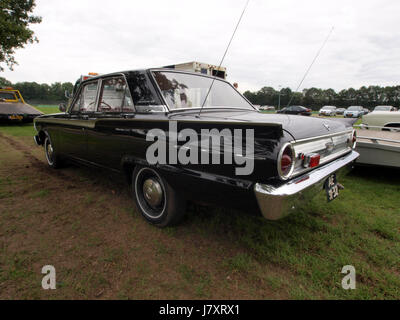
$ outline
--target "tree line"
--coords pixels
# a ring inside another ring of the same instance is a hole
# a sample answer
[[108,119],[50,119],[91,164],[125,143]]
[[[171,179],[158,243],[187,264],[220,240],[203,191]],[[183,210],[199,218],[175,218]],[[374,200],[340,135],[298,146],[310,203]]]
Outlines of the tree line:
[[[302,105],[310,108],[314,110],[318,110],[325,105],[333,105],[337,107],[347,107],[351,105],[360,105],[371,110],[378,105],[391,105],[396,107],[400,107],[400,86],[389,86],[385,87],[375,86],[364,87],[364,86],[358,89],[351,88],[342,90],[337,93],[332,89],[323,89],[315,88],[305,89],[301,92],[294,92],[289,88],[282,88],[279,92],[271,87],[263,87],[259,91],[253,92],[248,91],[244,92],[244,96],[256,105],[267,105],[276,107],[280,104],[281,108],[286,107],[290,100],[290,105]],[[66,101],[65,94],[66,89],[71,93],[74,85],[70,82],[56,82],[49,85],[45,83],[39,84],[35,82],[18,82],[14,84],[4,78],[0,77],[0,87],[10,86],[20,91],[26,101],[30,103],[43,104],[56,104]]]
[[0,87],[11,87],[20,91],[25,101],[32,104],[57,104],[61,102],[65,102],[67,100],[65,97],[65,90],[72,92],[73,88],[73,84],[70,82],[60,83],[62,82],[56,82],[49,85],[45,83],[39,84],[35,82],[18,82],[14,84],[4,78],[0,77]]
[[375,86],[364,86],[358,89],[351,88],[342,90],[338,92],[332,89],[323,89],[315,88],[305,89],[301,92],[294,92],[289,88],[282,88],[279,92],[271,87],[264,87],[255,92],[245,91],[244,96],[254,104],[259,105],[266,105],[278,107],[279,99],[281,108],[286,107],[290,101],[290,105],[300,105],[311,108],[313,110],[318,110],[325,105],[332,105],[338,107],[347,107],[351,105],[359,105],[371,110],[378,105],[391,105],[396,107],[400,107],[400,86],[389,86],[385,87]]

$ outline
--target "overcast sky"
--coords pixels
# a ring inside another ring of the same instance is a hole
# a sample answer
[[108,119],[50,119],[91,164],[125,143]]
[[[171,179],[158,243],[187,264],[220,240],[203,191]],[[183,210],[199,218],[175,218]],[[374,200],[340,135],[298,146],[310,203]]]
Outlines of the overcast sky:
[[[43,17],[42,24],[31,26],[40,41],[17,51],[16,58],[19,64],[12,72],[7,70],[0,75],[12,81],[35,81],[41,83],[74,81],[82,74],[90,72],[104,73],[194,61],[218,64],[228,43],[246,0],[183,1],[139,0],[37,0],[36,14]],[[300,89],[314,87],[340,89],[365,85],[400,85],[400,0],[337,0],[333,1],[319,0],[251,0],[223,64],[227,69],[228,81],[238,82],[240,91],[257,90],[264,86],[271,86],[277,89],[279,85],[295,89],[332,27],[336,27],[329,40]]]

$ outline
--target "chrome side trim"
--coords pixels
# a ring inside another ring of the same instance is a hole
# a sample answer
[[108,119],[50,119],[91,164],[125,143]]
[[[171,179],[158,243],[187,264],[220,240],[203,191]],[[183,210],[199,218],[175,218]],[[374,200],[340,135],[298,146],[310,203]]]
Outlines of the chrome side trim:
[[[301,140],[292,142],[292,145],[295,151],[295,156],[296,162],[292,173],[292,177],[295,177],[310,171],[313,168],[304,168],[302,164],[302,160],[300,159],[300,155],[305,155],[311,153],[318,153],[321,157],[319,167],[333,160],[342,156],[347,153],[351,152],[352,148],[351,143],[353,136],[353,130],[351,127],[350,129],[342,132]],[[328,146],[329,143],[330,149]]]
[[319,139],[331,137],[346,134],[351,133],[353,129],[351,128],[347,129],[347,130],[330,134],[324,135],[308,138],[297,140],[296,140],[292,143],[301,143],[315,140],[319,140]]
[[315,169],[311,172],[303,175],[286,183],[279,187],[259,183],[255,184],[254,189],[255,195],[261,212],[266,219],[271,220],[277,220],[286,216],[305,203],[314,197],[318,192],[322,190],[326,178],[335,172],[339,177],[349,171],[349,167],[359,156],[358,152],[352,151],[350,153],[340,158],[321,167]]

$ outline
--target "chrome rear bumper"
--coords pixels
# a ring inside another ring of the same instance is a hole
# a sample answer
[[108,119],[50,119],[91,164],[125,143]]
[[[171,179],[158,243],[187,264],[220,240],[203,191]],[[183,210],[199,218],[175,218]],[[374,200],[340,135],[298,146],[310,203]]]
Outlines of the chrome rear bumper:
[[356,151],[352,151],[344,156],[337,159],[312,171],[294,179],[277,188],[271,185],[261,184],[257,183],[254,188],[255,193],[259,207],[264,217],[269,220],[276,220],[285,217],[302,204],[313,198],[317,193],[323,189],[324,183],[328,176],[334,173],[339,177],[349,171],[352,163],[357,159],[359,155]]

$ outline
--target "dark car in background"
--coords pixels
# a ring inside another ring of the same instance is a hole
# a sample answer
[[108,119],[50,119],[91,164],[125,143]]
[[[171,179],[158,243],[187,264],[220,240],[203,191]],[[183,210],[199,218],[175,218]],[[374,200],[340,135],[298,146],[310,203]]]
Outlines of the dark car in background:
[[285,114],[300,115],[309,116],[312,114],[312,110],[308,108],[301,106],[289,106],[277,111],[277,113]]
[[[300,117],[288,115],[261,113],[227,81],[206,75],[166,69],[147,69],[102,75],[81,82],[65,112],[41,116],[35,119],[36,143],[43,146],[48,166],[59,169],[67,160],[113,170],[125,174],[131,186],[131,193],[139,211],[145,219],[156,226],[163,227],[178,223],[185,212],[186,200],[201,201],[263,214],[265,218],[275,220],[285,216],[314,196],[317,192],[325,190],[328,201],[335,199],[339,192],[337,180],[358,157],[358,153],[354,151],[356,138],[354,129],[341,122],[311,117]],[[176,154],[185,156],[189,153],[201,157],[201,161],[177,162]],[[165,146],[165,150],[155,153],[160,159],[156,161],[148,156],[155,143]],[[237,171],[246,169],[247,163],[253,163],[251,170],[245,174]],[[219,160],[213,157],[223,154],[224,163],[218,164]],[[216,140],[216,147],[209,148],[207,143]],[[233,131],[232,140],[224,140]],[[241,152],[243,144],[246,151]]]

